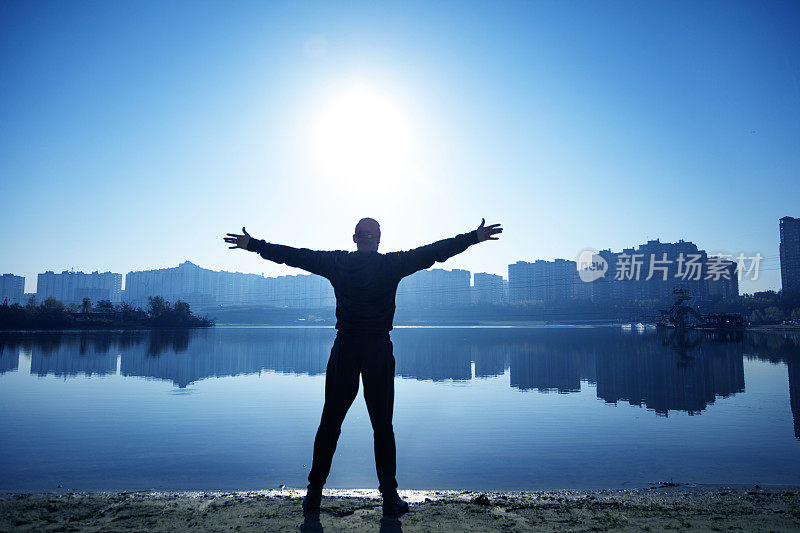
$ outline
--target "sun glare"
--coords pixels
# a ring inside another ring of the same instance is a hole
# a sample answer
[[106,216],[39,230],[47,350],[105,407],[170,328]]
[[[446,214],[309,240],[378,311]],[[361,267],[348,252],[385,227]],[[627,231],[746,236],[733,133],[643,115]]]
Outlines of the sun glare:
[[416,171],[414,133],[408,114],[393,95],[363,84],[351,86],[329,96],[314,119],[313,138],[315,158],[322,176],[333,184],[345,186],[350,190],[374,197],[384,197],[401,193],[409,188],[419,177]]

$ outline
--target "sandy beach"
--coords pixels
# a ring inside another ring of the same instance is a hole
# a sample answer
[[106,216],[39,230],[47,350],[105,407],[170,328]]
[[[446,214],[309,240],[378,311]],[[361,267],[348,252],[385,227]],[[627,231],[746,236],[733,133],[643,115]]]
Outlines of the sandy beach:
[[[326,490],[319,524],[305,523],[304,530],[347,531],[646,531],[691,529],[709,531],[800,531],[800,487],[718,486],[696,485],[660,485],[641,489],[516,492],[400,491],[411,504],[411,512],[398,520],[382,520],[380,502],[376,491]],[[0,499],[0,531],[299,531],[304,524],[300,509],[302,490],[272,490],[251,492],[154,492],[5,494]]]

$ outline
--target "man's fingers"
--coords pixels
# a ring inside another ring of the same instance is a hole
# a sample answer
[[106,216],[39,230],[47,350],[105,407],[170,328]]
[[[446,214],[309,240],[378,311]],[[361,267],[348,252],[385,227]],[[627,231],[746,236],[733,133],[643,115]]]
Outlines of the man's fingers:
[[234,249],[239,248],[238,246],[230,246],[229,249]]
[[226,234],[230,237],[240,237],[241,235],[229,233]]
[[486,239],[488,240],[499,240],[499,238],[497,237],[491,237],[491,236]]
[[485,219],[483,218],[482,217],[482,221],[479,227],[479,229],[484,227],[485,223]]
[[246,230],[244,226],[243,227],[242,229],[244,236],[248,236],[249,238],[249,235]]

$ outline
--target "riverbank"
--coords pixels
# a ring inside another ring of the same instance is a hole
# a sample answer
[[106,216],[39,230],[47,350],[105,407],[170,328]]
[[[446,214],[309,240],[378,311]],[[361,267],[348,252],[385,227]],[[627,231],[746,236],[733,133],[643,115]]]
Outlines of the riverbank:
[[[380,527],[384,530],[413,532],[434,531],[650,531],[688,528],[711,531],[800,531],[800,487],[718,486],[694,486],[666,484],[642,489],[514,492],[400,491],[411,504],[411,512],[398,521],[381,521],[381,505],[376,491],[325,491],[320,520],[327,531],[374,531]],[[250,492],[199,492],[69,493],[7,494],[0,496],[0,531],[124,531],[137,530],[160,531],[297,531],[303,521],[301,514],[301,490],[273,490]]]

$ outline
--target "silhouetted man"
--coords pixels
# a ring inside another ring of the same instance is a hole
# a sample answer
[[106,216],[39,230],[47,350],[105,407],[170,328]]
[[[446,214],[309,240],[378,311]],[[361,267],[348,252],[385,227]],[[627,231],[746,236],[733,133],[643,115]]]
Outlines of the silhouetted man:
[[498,240],[493,235],[503,232],[498,223],[485,227],[485,219],[476,230],[408,251],[382,254],[377,252],[381,236],[379,223],[372,218],[363,218],[356,225],[353,241],[357,244],[357,252],[298,249],[251,238],[243,226],[243,235],[228,233],[225,242],[234,245],[229,248],[240,248],[259,253],[264,259],[300,268],[328,279],[333,286],[336,299],[336,336],[327,365],[324,408],[314,444],[313,459],[307,494],[303,502],[303,511],[307,514],[319,514],[323,486],[328,476],[343,421],[358,392],[360,374],[364,388],[364,396],[374,433],[374,451],[380,491],[383,497],[383,512],[385,516],[399,516],[408,511],[408,504],[398,496],[396,477],[396,450],[392,423],[394,392],[394,372],[395,362],[389,333],[392,328],[397,287],[402,278],[465,251],[469,246],[487,240]]

